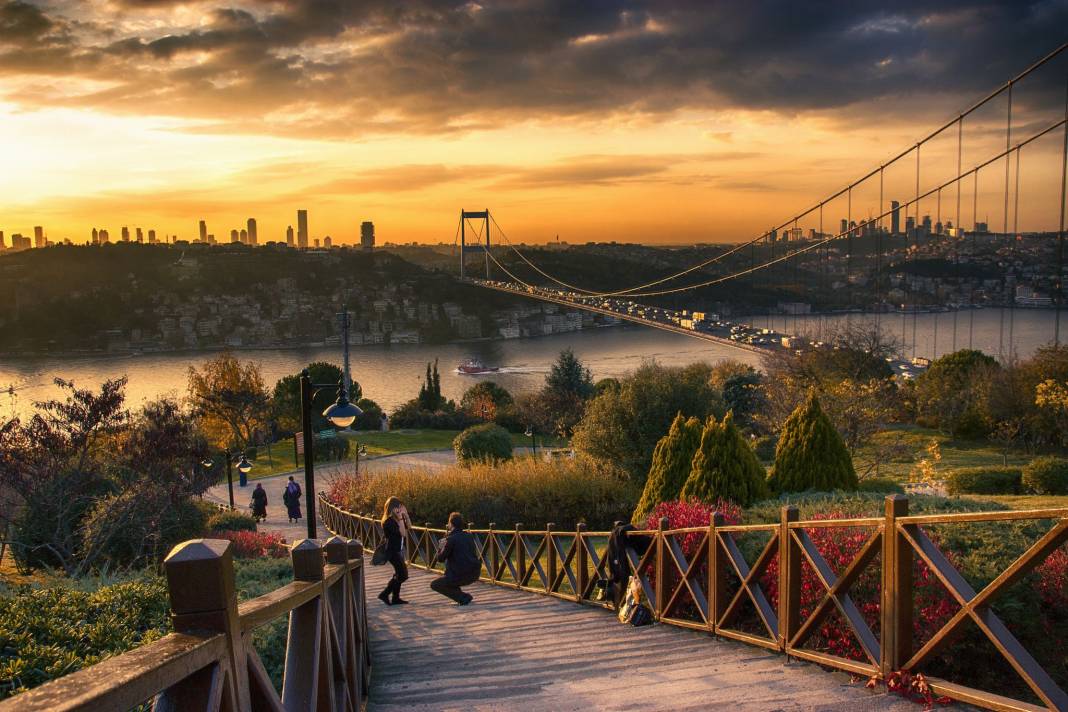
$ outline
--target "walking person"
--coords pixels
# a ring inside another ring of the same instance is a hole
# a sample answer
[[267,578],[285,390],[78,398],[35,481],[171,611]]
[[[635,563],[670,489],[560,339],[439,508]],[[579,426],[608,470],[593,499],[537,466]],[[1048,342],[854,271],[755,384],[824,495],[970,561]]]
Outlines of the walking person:
[[431,582],[430,587],[435,591],[451,599],[461,606],[470,604],[473,599],[472,595],[461,590],[461,586],[467,586],[478,580],[481,567],[474,538],[464,530],[463,517],[457,512],[452,512],[449,517],[448,524],[449,530],[446,536],[438,542],[438,549],[434,561],[445,561],[445,573]]
[[299,484],[295,481],[293,476],[289,476],[289,481],[283,494],[283,501],[287,508],[287,512],[290,523],[297,522],[302,518],[300,506],[300,499],[302,492]]
[[407,510],[399,498],[392,496],[386,500],[381,522],[387,545],[388,562],[394,567],[394,574],[384,590],[377,597],[388,605],[406,604],[409,602],[400,598],[401,585],[409,578],[406,563],[406,551],[407,533],[411,525]]
[[264,521],[267,516],[267,507],[268,501],[267,494],[261,483],[257,483],[252,495],[251,510],[252,508],[252,516],[258,521]]

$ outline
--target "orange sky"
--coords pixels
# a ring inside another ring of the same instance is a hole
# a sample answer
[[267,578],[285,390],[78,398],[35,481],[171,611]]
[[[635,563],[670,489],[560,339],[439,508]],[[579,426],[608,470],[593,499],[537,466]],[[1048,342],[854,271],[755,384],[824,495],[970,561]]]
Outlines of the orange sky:
[[[107,0],[36,2],[0,1],[0,231],[29,233],[40,223],[51,239],[87,240],[92,226],[109,228],[114,240],[123,224],[193,239],[199,218],[223,241],[249,217],[257,218],[261,241],[282,239],[298,208],[309,210],[311,236],[355,243],[361,220],[374,220],[380,242],[452,242],[459,210],[488,207],[516,242],[611,240],[674,243],[739,240],[759,232],[882,161],[1007,76],[1035,58],[1035,49],[1013,52],[948,92],[945,76],[968,57],[935,57],[919,37],[992,27],[999,18],[924,11],[899,16],[843,10],[841,32],[866,32],[874,53],[852,59],[872,80],[866,88],[830,75],[839,60],[832,54],[796,68],[772,51],[727,61],[710,46],[692,48],[691,26],[706,21],[726,32],[718,3],[694,9],[625,3],[610,11],[548,21],[536,2],[494,5],[414,3],[403,12],[374,2],[356,12],[340,4],[276,0],[240,3]],[[1048,196],[1037,197],[1058,175],[1056,136],[1025,156],[1037,186],[1021,199],[1036,228]],[[853,217],[878,210],[877,194],[857,193]],[[1019,123],[1043,123],[1038,103],[1021,103]],[[770,16],[730,17],[774,34]],[[1004,140],[977,132],[974,157]],[[904,175],[884,199],[913,188]],[[829,220],[846,216],[845,203],[828,206]],[[952,159],[949,149],[932,151],[931,161]],[[825,81],[806,94],[802,88],[815,77]],[[999,205],[994,184],[983,202]],[[1002,104],[983,121],[995,126]],[[914,76],[916,92],[901,94]],[[733,75],[749,72],[749,84]]]

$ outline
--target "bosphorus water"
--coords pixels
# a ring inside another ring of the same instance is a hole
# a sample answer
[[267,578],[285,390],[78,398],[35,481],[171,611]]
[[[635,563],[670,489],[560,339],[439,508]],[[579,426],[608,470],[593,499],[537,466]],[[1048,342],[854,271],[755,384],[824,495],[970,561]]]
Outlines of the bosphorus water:
[[[516,393],[539,388],[551,363],[563,348],[572,347],[596,378],[618,377],[636,369],[643,361],[653,359],[665,365],[684,365],[701,360],[712,363],[730,357],[759,367],[758,354],[647,327],[625,325],[528,339],[495,340],[467,343],[353,347],[351,352],[352,376],[362,385],[364,394],[389,410],[417,395],[427,362],[438,358],[444,395],[456,399],[479,379],[490,379]],[[182,397],[186,391],[188,368],[212,356],[208,352],[182,352],[121,357],[46,357],[0,360],[0,390],[12,384],[19,388],[14,397],[0,391],[0,415],[29,413],[33,402],[56,395],[52,380],[57,377],[72,380],[80,387],[97,387],[104,379],[128,376],[127,398],[131,407],[163,395]],[[916,356],[934,356],[936,329],[938,356],[969,345],[969,332],[973,346],[993,355],[1007,354],[1010,320],[1015,354],[1024,358],[1053,339],[1055,312],[1051,310],[980,310],[957,313],[955,339],[953,313],[916,314]],[[237,351],[238,359],[257,362],[269,388],[282,376],[296,373],[310,362],[324,360],[341,364],[340,346]],[[838,315],[819,317],[759,316],[746,320],[757,326],[815,334],[845,320],[872,319],[861,315]],[[904,331],[907,357],[911,357],[913,315],[885,314],[879,316],[882,327],[900,339]],[[467,358],[477,358],[488,365],[501,367],[500,373],[475,377],[456,374],[455,366]]]

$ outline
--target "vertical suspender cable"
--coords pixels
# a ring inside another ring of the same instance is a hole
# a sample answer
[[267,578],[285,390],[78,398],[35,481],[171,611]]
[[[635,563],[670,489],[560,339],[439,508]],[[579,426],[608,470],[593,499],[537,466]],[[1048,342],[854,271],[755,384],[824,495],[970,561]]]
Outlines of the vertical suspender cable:
[[[998,357],[1000,361],[1005,361],[1004,342],[1005,314],[1004,306],[1006,289],[1008,280],[1004,278],[1002,283],[1001,296],[999,307],[999,344]],[[1003,237],[1008,236],[1009,183],[1010,179],[1011,154],[1005,153],[1005,170],[1003,216]],[[1006,146],[1006,152],[1010,150],[1011,140],[1011,131],[1013,88],[1013,84],[1010,79],[1008,86],[1007,99]]]
[[[914,222],[914,235],[913,244],[918,250],[920,227],[920,162],[921,156],[920,154],[921,144],[917,143],[916,148],[916,196]],[[917,315],[915,305],[913,305],[912,324],[912,358],[916,359],[917,340],[916,336],[917,328]]]
[[881,270],[882,260],[883,238],[883,225],[882,214],[884,211],[884,171],[883,166],[880,166],[879,175],[879,216],[876,231],[877,246],[876,249],[876,286],[875,293],[876,297],[875,314],[875,329],[877,333],[880,331],[880,316],[882,305]]
[[[974,261],[976,250],[976,235],[978,223],[978,215],[977,211],[978,197],[978,184],[979,170],[974,171],[973,204],[972,256]],[[975,300],[974,277],[970,281],[972,286],[971,291],[971,307],[969,315],[969,336],[968,341],[970,350],[973,349],[974,321],[975,309]]]
[[[1019,276],[1016,271],[1017,243],[1019,232],[1018,214],[1019,208],[1020,174],[1020,165],[1022,148],[1017,147],[1016,154],[1013,225],[1012,246],[1010,256],[1014,277],[1014,285],[1017,289]],[[1008,357],[1010,362],[1015,361],[1014,331],[1015,294],[1009,293],[1009,324]]]
[[[961,192],[963,179],[961,175],[962,161],[962,139],[963,115],[958,122],[958,140],[957,183],[955,226],[957,232],[956,236],[952,237],[953,241],[955,287],[960,290],[959,245],[963,235],[960,220]],[[960,305],[959,302],[953,309],[952,353],[957,351],[957,324]]]
[[[934,313],[932,353],[930,357],[933,361],[938,358],[938,332],[940,312],[936,309]],[[939,239],[942,239],[941,216],[941,189],[940,186],[937,192],[936,207],[936,224],[939,228]],[[942,308],[940,303],[937,308]]]
[[[819,260],[820,286],[821,297],[826,294],[826,264],[827,247],[825,246],[822,252],[822,255],[818,255]],[[817,341],[823,341],[823,310],[821,306],[819,312],[817,330]],[[821,202],[819,206],[819,228],[820,240],[823,240],[823,203]]]
[[1061,199],[1057,251],[1057,273],[1055,297],[1056,301],[1055,324],[1055,345],[1060,345],[1060,330],[1061,312],[1063,301],[1063,266],[1066,208],[1066,196],[1068,196],[1068,82],[1066,82],[1065,111],[1065,120],[1063,136],[1062,161]]

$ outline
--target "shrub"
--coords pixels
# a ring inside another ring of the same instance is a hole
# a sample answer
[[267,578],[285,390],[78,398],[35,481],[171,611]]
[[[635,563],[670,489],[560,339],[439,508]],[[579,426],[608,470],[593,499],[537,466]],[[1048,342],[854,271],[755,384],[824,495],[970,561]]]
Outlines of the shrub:
[[1051,457],[1041,457],[1035,459],[1024,468],[1022,476],[1022,486],[1029,492],[1047,495],[1068,495],[1068,460]]
[[257,529],[257,524],[255,519],[249,515],[235,510],[217,511],[208,519],[206,526],[206,531],[214,533],[228,531],[248,531],[255,532]]
[[744,506],[767,496],[766,471],[734,423],[732,413],[728,412],[721,423],[709,420],[702,434],[700,446],[694,455],[690,474],[680,493],[680,499],[696,499],[707,502],[727,500]]
[[632,521],[636,522],[644,520],[648,514],[658,503],[678,499],[680,492],[690,473],[694,455],[701,441],[702,426],[699,419],[692,417],[687,420],[680,412],[668,432],[657,444],[653,454],[652,462],[642,495],[632,517]]
[[957,469],[949,472],[946,478],[946,489],[949,494],[1020,494],[1023,471],[1019,468],[1011,467],[971,467]]
[[785,422],[776,451],[775,464],[769,483],[773,490],[781,492],[798,492],[810,490],[857,490],[858,483],[851,458],[843,440],[828,418],[822,411],[813,391],[805,403],[797,408]]
[[858,491],[868,493],[901,494],[905,493],[904,487],[895,480],[888,478],[868,478],[858,482]]
[[314,457],[317,462],[334,462],[343,460],[347,458],[349,454],[351,445],[350,441],[346,438],[336,436],[324,439],[314,438]]
[[778,438],[774,436],[764,436],[758,438],[755,442],[753,447],[755,455],[763,462],[773,462],[778,442]]
[[458,434],[453,441],[453,446],[458,462],[463,465],[481,461],[501,462],[512,458],[512,442],[511,437],[507,430],[493,423],[485,423],[480,425],[473,426]]
[[233,554],[235,558],[246,559],[255,559],[267,557],[274,558],[281,558],[289,556],[289,549],[284,538],[278,532],[261,532],[243,530],[239,531],[219,531],[212,534],[213,538],[228,539],[233,543]]
[[142,491],[129,490],[100,499],[82,522],[82,533],[85,555],[93,557],[100,563],[92,569],[126,567],[157,563],[179,542],[201,536],[204,531],[207,519],[203,510],[191,499],[174,501],[159,487]]
[[365,398],[360,398],[356,404],[362,412],[350,427],[355,430],[380,430],[381,426],[381,419],[384,411],[375,401]]
[[421,409],[418,399],[413,399],[399,407],[390,417],[390,424],[392,429],[428,429],[461,430],[476,422],[461,410],[457,409],[454,401],[447,401],[439,409],[432,411]]
[[609,529],[614,521],[628,518],[637,500],[638,491],[618,470],[589,458],[562,458],[546,461],[539,458],[521,457],[500,464],[476,463],[468,467],[455,466],[441,470],[410,468],[379,472],[372,476],[346,475],[334,479],[329,486],[328,499],[348,510],[378,516],[387,497],[396,495],[405,502],[414,522],[430,522],[441,527],[451,511],[459,511],[468,520],[484,526],[493,521],[501,528],[511,528],[517,521],[530,529],[542,529],[547,522],[554,522],[562,529],[572,529],[579,522],[585,522],[591,530]]

